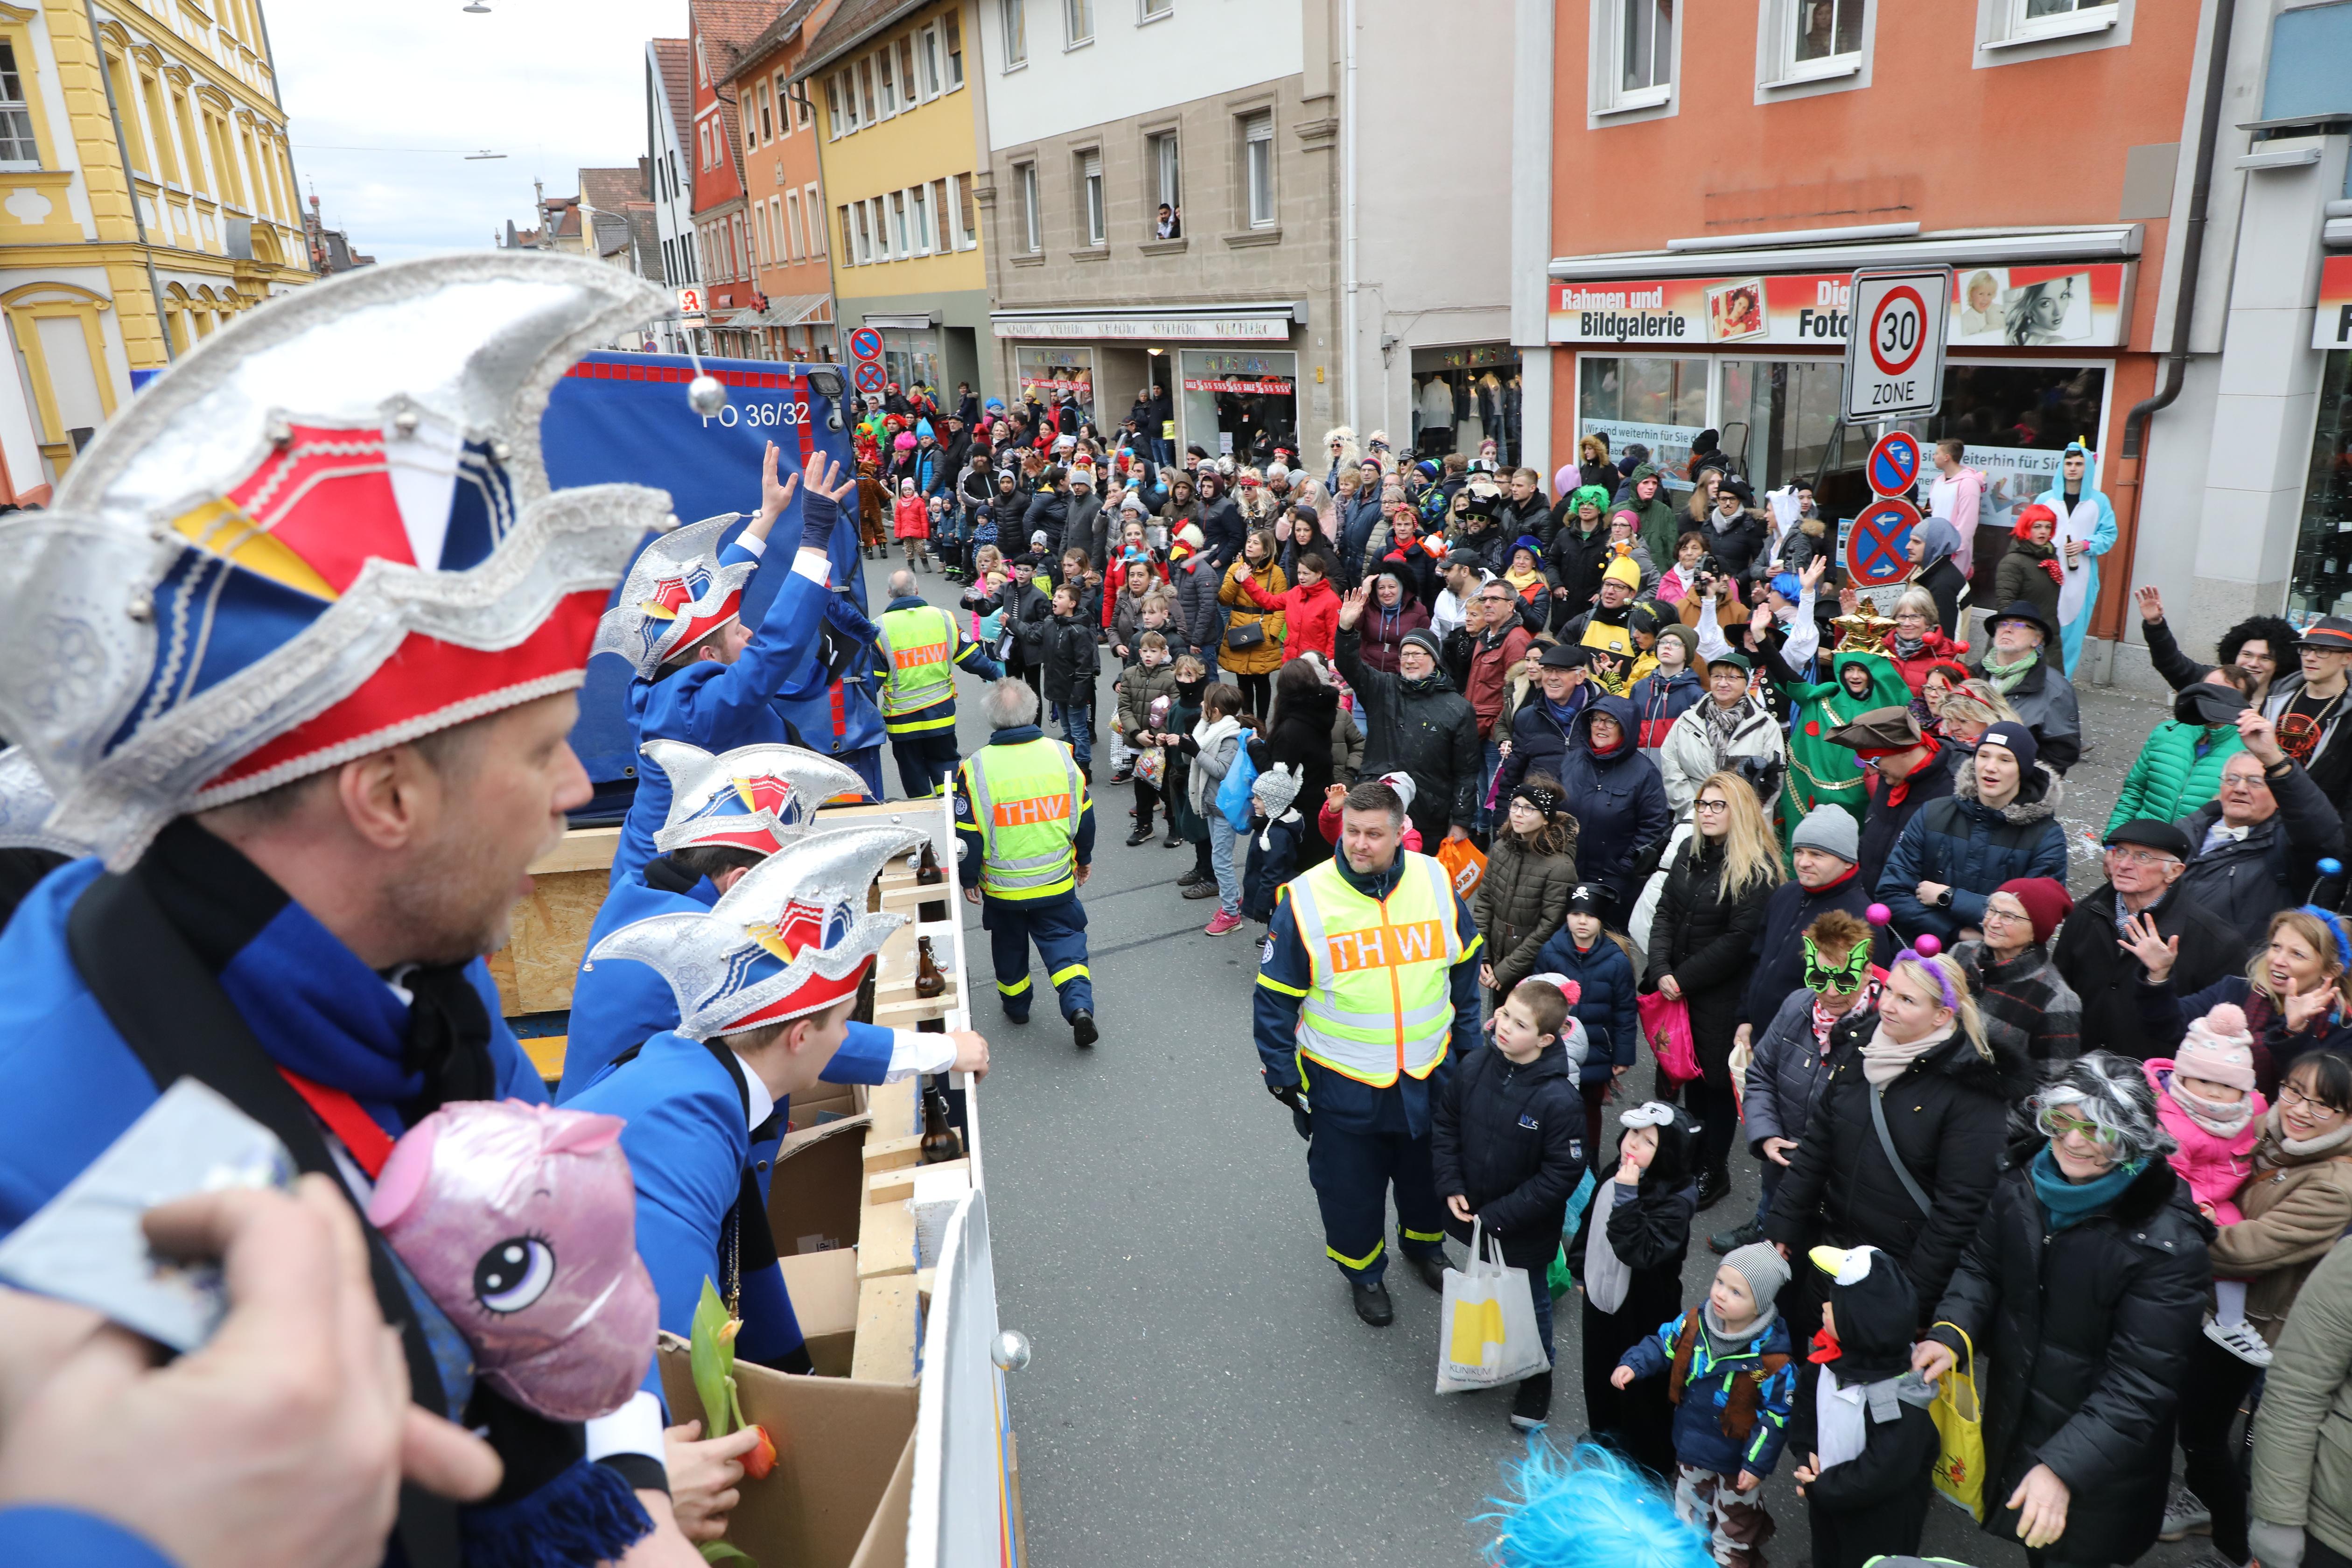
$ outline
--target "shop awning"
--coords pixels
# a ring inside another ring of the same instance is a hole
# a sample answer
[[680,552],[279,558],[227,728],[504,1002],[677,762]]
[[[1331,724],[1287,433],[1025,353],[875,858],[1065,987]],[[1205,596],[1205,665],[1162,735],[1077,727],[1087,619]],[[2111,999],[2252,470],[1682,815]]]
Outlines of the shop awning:
[[940,324],[940,318],[937,312],[910,314],[864,314],[862,323],[868,327],[885,330],[919,331],[930,329]]
[[825,293],[811,293],[772,300],[762,317],[763,324],[780,327],[796,326],[821,317],[829,317],[830,295]]
[[994,310],[991,312],[992,332],[996,338],[1062,341],[1205,342],[1230,341],[1286,342],[1294,327],[1307,324],[1308,308],[1306,300],[1242,302],[1196,307],[1085,308]]
[[712,321],[711,326],[722,330],[736,330],[754,328],[762,324],[761,312],[754,309],[744,309],[723,319]]
[[1662,250],[1555,258],[1547,268],[1550,279],[1566,281],[1691,277],[1747,272],[1831,272],[1865,268],[1918,265],[1963,267],[1980,265],[2041,266],[2066,262],[2123,262],[2140,255],[2143,226],[2129,224],[2093,227],[1954,230],[1880,240],[1835,239],[1822,243],[1794,243],[1791,235],[1759,236],[1763,244],[1742,247],[1732,236],[1675,243]]

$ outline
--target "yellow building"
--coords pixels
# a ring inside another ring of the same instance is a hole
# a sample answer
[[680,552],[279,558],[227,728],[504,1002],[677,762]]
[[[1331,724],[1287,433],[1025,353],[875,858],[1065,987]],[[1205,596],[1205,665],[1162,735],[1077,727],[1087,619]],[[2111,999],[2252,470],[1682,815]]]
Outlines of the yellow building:
[[285,126],[257,0],[148,0],[144,5],[52,0],[26,6],[0,0],[0,300],[19,374],[0,380],[0,500],[41,502],[83,444],[144,380],[226,321],[311,276]]
[[989,300],[973,189],[974,174],[986,168],[977,19],[973,0],[844,0],[824,24],[792,79],[814,103],[822,135],[819,153],[829,225],[836,319],[843,336],[863,325],[881,331],[887,377],[901,386],[929,384],[950,404],[958,382],[980,385],[981,344],[989,336]]

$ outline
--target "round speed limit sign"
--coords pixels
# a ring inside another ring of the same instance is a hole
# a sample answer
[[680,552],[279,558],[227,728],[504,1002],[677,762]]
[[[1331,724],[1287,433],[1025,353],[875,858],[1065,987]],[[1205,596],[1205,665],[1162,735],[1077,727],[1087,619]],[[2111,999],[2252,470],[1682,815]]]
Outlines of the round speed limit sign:
[[1895,272],[1856,272],[1852,282],[1852,332],[1847,346],[1844,413],[1848,423],[1860,424],[1934,413],[1940,405],[1944,345],[1951,288],[1949,269],[1922,269]]

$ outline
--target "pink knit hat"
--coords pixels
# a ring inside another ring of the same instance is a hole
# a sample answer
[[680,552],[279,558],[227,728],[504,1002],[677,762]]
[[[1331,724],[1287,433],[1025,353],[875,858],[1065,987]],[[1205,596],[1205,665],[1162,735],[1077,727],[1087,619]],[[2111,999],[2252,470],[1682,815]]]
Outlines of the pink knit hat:
[[2174,1073],[2252,1092],[2255,1086],[2255,1072],[2251,1048],[2253,1040],[2243,1011],[2235,1005],[2225,1003],[2216,1005],[2202,1018],[2190,1023],[2173,1062]]

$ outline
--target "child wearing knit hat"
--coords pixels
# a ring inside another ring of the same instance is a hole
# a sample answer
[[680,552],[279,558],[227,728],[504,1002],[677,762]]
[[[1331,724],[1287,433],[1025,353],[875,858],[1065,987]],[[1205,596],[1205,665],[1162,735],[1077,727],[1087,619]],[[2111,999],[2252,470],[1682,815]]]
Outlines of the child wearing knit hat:
[[1627,1350],[1611,1382],[1621,1391],[1636,1379],[1666,1373],[1669,1400],[1677,1406],[1673,1426],[1676,1462],[1675,1509],[1679,1517],[1708,1531],[1711,1552],[1724,1568],[1758,1564],[1777,1527],[1759,1495],[1783,1447],[1796,1382],[1788,1329],[1773,1301],[1790,1279],[1790,1266],[1772,1244],[1759,1242],[1734,1248],[1718,1268],[1705,1304],[1696,1312],[1687,1310]]
[[[2243,1011],[2233,1004],[2222,1003],[2189,1024],[2175,1058],[2147,1059],[2143,1068],[2157,1096],[2159,1121],[2179,1146],[2168,1161],[2205,1216],[2218,1226],[2236,1224],[2243,1217],[2233,1198],[2252,1167],[2252,1155],[2268,1106],[2257,1089],[2252,1032]],[[2213,1283],[2215,1308],[2205,1319],[2205,1334],[2240,1359],[2259,1367],[2272,1360],[2267,1344],[2245,1319],[2246,1280],[2217,1279]]]

